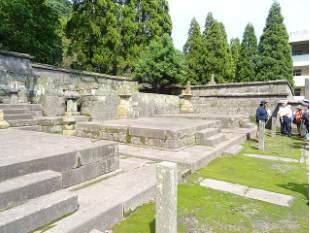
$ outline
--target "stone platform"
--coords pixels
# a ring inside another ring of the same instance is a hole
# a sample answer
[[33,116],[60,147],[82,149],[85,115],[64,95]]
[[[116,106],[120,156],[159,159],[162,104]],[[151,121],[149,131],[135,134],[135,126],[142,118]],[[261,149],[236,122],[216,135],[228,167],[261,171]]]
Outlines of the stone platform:
[[189,113],[181,113],[179,114],[173,114],[163,115],[160,117],[167,118],[176,118],[180,119],[180,118],[184,119],[203,120],[215,120],[220,121],[220,125],[218,126],[225,128],[232,128],[239,127],[240,125],[241,120],[245,118],[249,118],[247,116],[239,115],[233,115],[213,114],[209,114]]
[[171,150],[178,150],[195,144],[196,137],[195,139],[196,132],[209,128],[217,128],[220,124],[219,120],[180,119],[158,118],[141,118],[137,119],[129,119],[111,120],[99,122],[90,122],[78,123],[76,124],[77,136],[113,141],[134,145]]
[[119,160],[117,143],[105,141],[96,141],[89,139],[37,132],[32,131],[20,130],[9,128],[0,131],[0,182],[10,179],[41,171],[48,170],[58,172],[62,174],[62,186],[67,187],[72,185],[113,171],[119,168]]

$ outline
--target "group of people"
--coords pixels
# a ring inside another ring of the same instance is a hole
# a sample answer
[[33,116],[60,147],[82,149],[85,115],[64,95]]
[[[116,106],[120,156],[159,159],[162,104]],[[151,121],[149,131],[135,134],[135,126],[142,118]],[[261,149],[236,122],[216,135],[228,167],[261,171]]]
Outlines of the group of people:
[[[299,136],[303,139],[309,132],[309,104],[307,111],[303,111],[301,105],[298,105],[296,110],[293,113],[292,108],[289,104],[288,106],[286,101],[283,101],[278,113],[281,125],[281,135],[283,136],[287,134],[290,138],[291,136],[291,123],[296,124]],[[262,100],[260,106],[257,110],[256,115],[256,120],[258,128],[257,133],[257,137],[258,139],[259,126],[259,122],[263,122],[267,123],[268,115],[271,115],[271,112],[268,113],[267,106],[268,101]]]

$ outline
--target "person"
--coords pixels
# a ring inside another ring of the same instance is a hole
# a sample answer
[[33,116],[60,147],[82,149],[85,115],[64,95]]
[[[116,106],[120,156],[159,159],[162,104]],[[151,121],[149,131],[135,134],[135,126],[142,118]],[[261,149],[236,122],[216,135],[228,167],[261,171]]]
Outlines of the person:
[[302,120],[303,110],[302,112],[302,107],[303,106],[299,105],[298,104],[297,109],[294,113],[294,121],[297,127],[299,137],[300,136],[301,136],[302,131],[302,127],[304,120],[303,118]]
[[257,131],[256,133],[257,141],[259,138],[259,122],[263,122],[266,123],[268,117],[267,116],[267,111],[266,109],[267,105],[268,101],[267,103],[264,99],[262,102],[261,100],[260,107],[257,109],[256,114]]
[[291,137],[291,133],[290,120],[289,115],[290,117],[291,111],[287,105],[287,102],[285,101],[282,102],[282,107],[280,107],[280,109],[278,113],[280,119],[281,125],[281,136],[283,136],[287,133],[289,137]]
[[[303,138],[307,135],[307,138],[309,135],[309,105],[308,108],[306,112],[304,112],[301,118],[304,120],[304,124],[302,126],[302,133],[300,137]],[[309,140],[308,138],[306,139]]]
[[289,127],[291,130],[291,123],[293,119],[292,105],[291,107],[291,105],[287,105],[287,106],[289,109],[290,110],[288,115],[289,121]]

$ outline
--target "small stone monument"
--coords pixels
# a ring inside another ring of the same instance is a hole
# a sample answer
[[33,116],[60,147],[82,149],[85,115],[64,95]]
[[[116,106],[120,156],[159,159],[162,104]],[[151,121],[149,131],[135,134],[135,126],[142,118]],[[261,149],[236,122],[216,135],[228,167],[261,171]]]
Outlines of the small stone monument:
[[211,85],[217,84],[216,83],[214,79],[214,74],[212,74],[211,79],[212,80],[208,83]]
[[127,89],[127,83],[125,82],[124,81],[122,90],[118,93],[118,96],[121,98],[120,103],[117,108],[117,114],[116,119],[123,119],[130,118],[134,118],[133,109],[129,102],[129,98],[132,96],[132,92],[131,91]]
[[66,116],[63,120],[64,125],[65,123],[65,129],[67,130],[63,130],[63,135],[72,136],[76,136],[76,130],[74,130],[76,121],[72,116],[72,114],[69,110],[67,113],[66,111]]
[[67,101],[67,112],[71,112],[72,115],[80,115],[77,108],[77,101],[80,97],[80,94],[77,92],[76,91],[74,86],[70,86],[69,89],[70,90],[66,92],[64,96]]
[[264,145],[265,129],[265,123],[263,122],[259,122],[259,133],[258,150],[260,151],[264,151]]
[[193,112],[193,106],[190,101],[191,101],[191,98],[193,95],[190,88],[190,81],[188,81],[186,87],[185,91],[183,90],[182,92],[182,96],[185,98],[184,103],[181,107],[181,112]]
[[0,110],[0,129],[4,129],[10,127],[10,124],[6,121],[4,119],[4,115],[3,110]]
[[11,89],[10,94],[10,104],[17,104],[18,102],[18,89],[15,87],[18,85],[15,85],[14,88]]
[[173,233],[177,233],[177,187],[178,183],[177,168],[177,163],[167,162],[165,161],[158,164],[156,170],[157,174],[156,176],[157,180],[156,191],[156,233],[162,233],[166,232]]
[[271,137],[275,137],[276,133],[276,117],[272,117],[272,126],[271,133]]

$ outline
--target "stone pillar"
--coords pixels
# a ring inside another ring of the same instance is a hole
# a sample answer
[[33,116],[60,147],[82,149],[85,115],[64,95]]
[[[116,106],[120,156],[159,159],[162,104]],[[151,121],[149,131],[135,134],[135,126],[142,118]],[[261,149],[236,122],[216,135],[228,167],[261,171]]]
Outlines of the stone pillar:
[[191,103],[191,98],[193,95],[190,88],[190,83],[188,80],[187,84],[186,89],[185,91],[182,91],[182,95],[185,99],[184,103],[181,107],[181,112],[190,113],[194,112],[193,111],[193,105]]
[[10,92],[10,104],[17,104],[18,102],[18,90],[16,88],[12,88]]
[[125,81],[123,84],[123,88],[118,94],[119,97],[121,98],[120,103],[117,108],[117,114],[116,119],[120,119],[135,118],[132,106],[130,104],[129,99],[132,95],[132,92],[127,89],[127,85]]
[[216,83],[214,79],[214,74],[212,74],[211,78],[211,82],[210,80],[209,85],[215,85]]
[[156,233],[161,233],[166,232],[173,233],[177,233],[177,186],[178,182],[177,169],[177,164],[175,163],[163,161],[157,165],[157,175],[156,198]]
[[305,98],[308,99],[309,99],[309,77],[305,78]]
[[259,122],[259,135],[258,150],[260,151],[264,151],[264,145],[265,129],[265,123],[263,122]]
[[6,121],[4,119],[4,115],[3,110],[0,109],[0,129],[4,129],[10,127],[10,124]]
[[272,117],[272,121],[271,132],[271,137],[275,137],[276,133],[276,122],[277,118],[276,117]]

